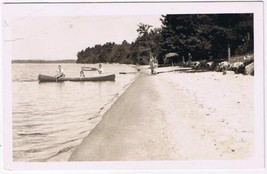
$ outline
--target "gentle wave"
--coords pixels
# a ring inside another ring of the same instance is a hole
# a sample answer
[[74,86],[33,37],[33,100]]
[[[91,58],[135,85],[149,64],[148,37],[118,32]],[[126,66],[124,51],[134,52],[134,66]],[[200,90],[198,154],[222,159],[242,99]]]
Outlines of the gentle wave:
[[[95,127],[101,120],[103,115],[134,80],[137,74],[127,75],[127,76],[118,74],[121,71],[133,71],[134,67],[126,65],[104,65],[106,72],[112,72],[116,74],[116,78],[115,82],[76,83],[49,83],[43,84],[37,83],[37,79],[38,73],[48,74],[54,70],[54,65],[48,65],[44,64],[40,65],[25,65],[14,66],[13,77],[13,157],[14,161],[66,161],[68,160],[70,154]],[[81,65],[74,64],[62,65],[69,76],[76,76]]]

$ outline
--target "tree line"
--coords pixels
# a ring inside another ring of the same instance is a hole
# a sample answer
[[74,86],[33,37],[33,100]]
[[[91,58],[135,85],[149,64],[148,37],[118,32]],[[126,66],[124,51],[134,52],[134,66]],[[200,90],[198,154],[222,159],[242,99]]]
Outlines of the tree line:
[[32,59],[34,60],[12,60],[12,63],[20,64],[21,62],[21,64],[30,63],[38,63],[36,64],[45,63],[43,64],[52,63],[74,63],[77,61],[73,59],[72,61],[72,59],[58,60],[40,60],[36,59],[38,60]]
[[223,59],[231,56],[235,56],[253,53],[254,45],[253,40],[253,14],[186,14],[182,15],[162,15],[161,20],[160,18],[162,24],[160,28],[154,28],[151,25],[139,23],[137,27],[138,36],[134,42],[130,43],[124,40],[120,45],[113,42],[108,42],[103,45],[96,45],[93,47],[89,47],[77,53],[77,63],[97,63],[101,62],[135,64],[148,64],[150,53],[161,63],[164,63],[165,55],[169,53],[176,53],[176,61],[184,60],[187,61],[191,55],[192,60],[201,60],[208,59],[212,60],[219,59]]

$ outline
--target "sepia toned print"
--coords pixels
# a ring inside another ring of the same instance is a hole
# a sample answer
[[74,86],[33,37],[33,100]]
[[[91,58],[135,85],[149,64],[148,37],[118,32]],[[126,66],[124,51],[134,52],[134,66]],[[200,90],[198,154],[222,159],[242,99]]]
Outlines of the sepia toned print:
[[[223,13],[186,13],[160,12],[156,14],[82,14],[71,14],[45,16],[53,6],[49,5],[42,7],[37,4],[27,14],[19,16],[6,15],[4,22],[6,31],[12,32],[12,35],[6,35],[3,42],[12,48],[11,68],[12,74],[12,162],[19,162],[121,162],[176,161],[180,162],[201,161],[253,161],[258,154],[257,129],[256,102],[255,79],[259,79],[257,63],[262,60],[255,51],[255,14],[251,12]],[[7,4],[5,14],[9,12],[13,4]],[[71,12],[80,11],[74,5]],[[19,9],[21,5],[15,5],[14,9]]]

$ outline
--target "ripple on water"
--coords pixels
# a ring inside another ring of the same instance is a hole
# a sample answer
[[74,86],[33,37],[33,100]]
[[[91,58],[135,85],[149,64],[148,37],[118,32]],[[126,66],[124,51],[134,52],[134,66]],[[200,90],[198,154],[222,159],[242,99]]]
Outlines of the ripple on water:
[[[38,83],[36,80],[38,73],[51,75],[55,70],[58,65],[52,64],[12,64],[12,69],[13,81],[12,86],[13,96],[12,101],[13,139],[13,155],[14,161],[66,161],[74,148],[82,141],[99,122],[102,118],[99,113],[106,110],[109,106],[129,84],[136,77],[133,75],[121,75],[118,73],[122,71],[129,72],[134,71],[133,66],[123,65],[104,65],[105,71],[107,73],[111,72],[116,74],[116,81],[112,82],[82,83],[78,82],[50,83]],[[70,76],[76,76],[82,65],[76,64],[63,64],[65,72]],[[93,72],[88,72],[87,77]]]

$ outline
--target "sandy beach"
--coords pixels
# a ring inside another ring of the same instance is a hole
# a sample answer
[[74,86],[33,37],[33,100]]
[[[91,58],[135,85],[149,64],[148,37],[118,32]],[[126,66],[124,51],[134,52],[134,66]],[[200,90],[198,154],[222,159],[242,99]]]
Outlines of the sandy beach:
[[[150,75],[149,69],[142,69],[140,75],[132,85],[126,90],[103,116],[102,120],[73,152],[69,160],[72,161],[106,161],[129,160],[187,160],[248,159],[253,155],[254,121],[253,112],[254,108],[253,103],[253,76],[230,74],[223,75],[218,72],[203,72],[187,73],[180,71],[162,73],[155,75]],[[160,68],[156,71],[166,71],[178,68]]]

